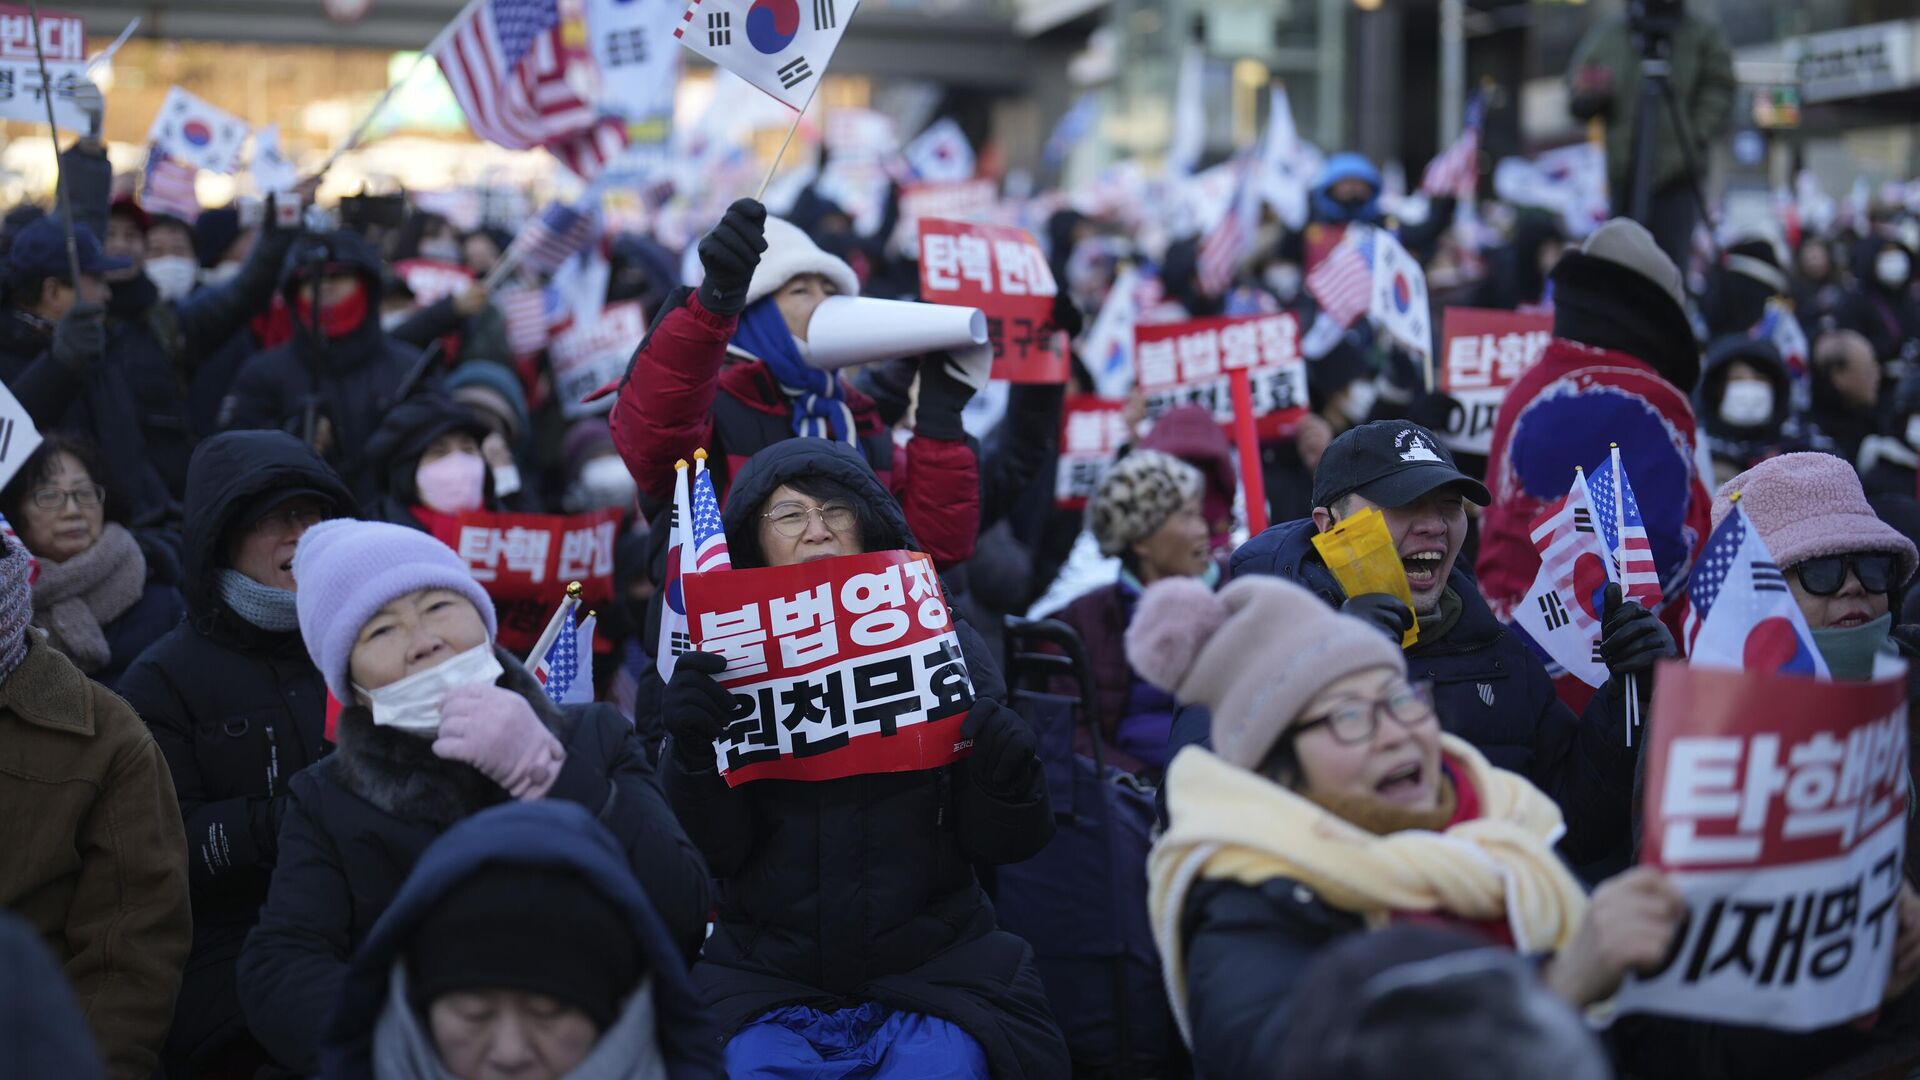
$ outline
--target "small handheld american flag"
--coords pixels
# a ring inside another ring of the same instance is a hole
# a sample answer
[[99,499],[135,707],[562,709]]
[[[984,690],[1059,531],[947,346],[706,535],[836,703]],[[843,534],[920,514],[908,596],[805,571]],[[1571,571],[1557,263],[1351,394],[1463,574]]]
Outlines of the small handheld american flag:
[[1620,457],[1618,447],[1614,445],[1608,458],[1587,479],[1602,539],[1611,559],[1610,574],[1613,581],[1621,586],[1623,599],[1636,602],[1650,611],[1659,611],[1664,602],[1659,575],[1641,513]]
[[591,244],[599,232],[592,210],[551,202],[524,225],[516,241],[521,265],[543,273],[553,273],[568,259]]
[[1366,314],[1372,306],[1374,287],[1374,229],[1370,226],[1356,224],[1349,227],[1338,246],[1308,273],[1305,284],[1309,292],[1320,305],[1325,316],[1344,329]]

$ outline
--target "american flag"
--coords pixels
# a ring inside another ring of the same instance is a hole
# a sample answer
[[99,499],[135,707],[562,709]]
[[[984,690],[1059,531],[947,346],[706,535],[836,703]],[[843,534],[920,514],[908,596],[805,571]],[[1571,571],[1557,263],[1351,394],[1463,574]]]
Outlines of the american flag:
[[677,665],[678,656],[691,650],[691,633],[686,611],[682,578],[688,568],[687,525],[691,519],[688,473],[688,463],[683,460],[676,463],[675,496],[669,519],[669,548],[662,591],[663,604],[658,639],[654,656],[657,671],[663,681],[670,680]]
[[1552,504],[1532,523],[1531,540],[1541,556],[1541,565],[1534,583],[1513,617],[1560,668],[1595,687],[1607,681],[1607,670],[1595,652],[1601,633],[1599,589],[1607,582],[1606,555],[1595,519],[1595,511],[1585,477],[1577,473],[1568,494]]
[[1254,247],[1259,223],[1259,187],[1254,181],[1258,168],[1258,155],[1246,155],[1240,161],[1234,195],[1224,215],[1204,239],[1198,251],[1197,266],[1198,281],[1203,291],[1212,296],[1222,296],[1231,285],[1236,269]]
[[1479,152],[1484,111],[1483,97],[1477,92],[1466,101],[1462,131],[1451,144],[1430,162],[1423,176],[1420,192],[1430,197],[1454,196],[1463,200],[1472,198],[1478,182],[1479,168]]
[[195,190],[196,168],[171,157],[156,147],[152,147],[146,160],[141,203],[149,212],[169,214],[191,223],[196,220],[200,210]]
[[1309,292],[1320,305],[1325,316],[1343,328],[1351,325],[1371,309],[1374,291],[1373,272],[1375,252],[1375,239],[1372,227],[1357,224],[1349,227],[1339,245],[1308,273],[1305,284]]
[[1588,481],[1595,514],[1604,545],[1612,561],[1612,577],[1622,588],[1623,599],[1635,601],[1650,611],[1659,611],[1664,599],[1659,576],[1640,511],[1617,448],[1613,448],[1608,460],[1595,469]]
[[693,482],[691,508],[692,512],[693,572],[699,572],[731,568],[730,555],[710,472],[701,469]]
[[553,328],[564,318],[565,313],[557,290],[550,287],[537,288],[517,286],[502,290],[496,296],[506,327],[510,345],[515,355],[531,355],[548,346]]
[[[570,596],[563,599],[561,609],[557,614],[559,625],[543,635],[543,640],[550,639],[533,664],[532,673],[541,684],[548,698],[556,704],[590,703],[593,696],[591,670],[592,640],[596,618],[590,614],[585,621],[576,622],[576,613],[581,601]],[[581,678],[583,662],[587,666],[585,678]]]
[[1692,665],[1827,676],[1828,670],[1782,573],[1737,502],[1712,535],[1689,576],[1687,589],[1690,605],[1684,633]]
[[520,249],[520,264],[542,273],[551,273],[569,258],[583,249],[595,239],[598,230],[594,214],[590,209],[582,209],[555,202],[549,204],[525,224],[515,242]]
[[544,146],[577,174],[589,178],[626,144],[625,126],[601,115],[565,78],[574,52],[563,40],[562,23],[556,0],[477,0],[460,17],[456,27],[434,54],[474,133],[511,150]]

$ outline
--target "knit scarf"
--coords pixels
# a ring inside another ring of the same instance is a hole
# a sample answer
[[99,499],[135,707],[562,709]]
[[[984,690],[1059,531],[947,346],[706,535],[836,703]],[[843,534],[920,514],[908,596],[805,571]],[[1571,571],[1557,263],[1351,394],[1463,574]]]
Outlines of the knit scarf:
[[218,586],[221,598],[241,619],[262,630],[282,633],[299,629],[295,592],[265,585],[236,570],[223,569],[218,576]]
[[748,306],[742,313],[731,343],[763,362],[789,400],[792,430],[799,436],[828,438],[853,444],[856,429],[840,381],[834,372],[818,370],[807,365],[773,297],[765,297]]
[[1438,832],[1411,829],[1379,837],[1252,771],[1239,768],[1196,746],[1182,750],[1170,765],[1165,784],[1171,825],[1149,854],[1150,910],[1169,995],[1182,1032],[1191,1040],[1181,924],[1188,892],[1196,880],[1226,880],[1254,886],[1281,876],[1302,882],[1334,908],[1363,915],[1370,927],[1382,926],[1393,913],[1439,912],[1470,921],[1506,919],[1521,953],[1559,950],[1570,938],[1586,910],[1586,895],[1551,848],[1564,830],[1559,807],[1523,778],[1491,766],[1473,747],[1452,735],[1442,735],[1442,754],[1480,797],[1481,815]]
[[93,546],[63,563],[41,559],[39,576],[33,585],[34,624],[47,631],[50,644],[71,659],[84,673],[92,674],[106,666],[112,654],[102,629],[130,609],[141,597],[147,577],[146,561],[132,534],[120,525],[109,523]]
[[0,553],[0,682],[10,676],[24,658],[28,647],[27,630],[33,611],[31,588],[29,583],[30,565],[28,554],[18,542],[0,541],[5,550]]

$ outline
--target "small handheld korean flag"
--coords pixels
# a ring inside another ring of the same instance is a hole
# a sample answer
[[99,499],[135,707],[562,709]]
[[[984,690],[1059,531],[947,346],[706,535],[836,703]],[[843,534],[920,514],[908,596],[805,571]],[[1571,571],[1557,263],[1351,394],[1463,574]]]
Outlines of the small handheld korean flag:
[[1373,322],[1391,339],[1422,358],[1431,358],[1433,346],[1427,284],[1421,266],[1389,231],[1376,229],[1373,268],[1373,291],[1369,314]]
[[1690,605],[1685,633],[1691,666],[1751,670],[1828,678],[1829,670],[1782,572],[1739,504],[1736,491],[1732,510],[1714,531],[1689,577],[1687,588]]
[[679,656],[692,649],[682,579],[682,567],[691,550],[690,537],[691,516],[687,462],[683,459],[676,463],[676,480],[662,597],[663,604],[655,658],[657,671],[663,681],[671,680]]
[[692,0],[673,34],[681,43],[796,110],[804,109],[825,71],[859,0]]
[[169,156],[195,167],[228,175],[236,170],[241,149],[250,132],[249,126],[242,120],[175,86],[164,100],[149,132],[149,142]]
[[1600,534],[1593,504],[1584,475],[1578,472],[1567,496],[1553,504],[1533,525],[1531,538],[1542,559],[1536,580],[1514,613],[1514,619],[1559,667],[1595,688],[1605,683],[1610,675],[1599,654],[1605,588],[1609,584],[1608,553]]

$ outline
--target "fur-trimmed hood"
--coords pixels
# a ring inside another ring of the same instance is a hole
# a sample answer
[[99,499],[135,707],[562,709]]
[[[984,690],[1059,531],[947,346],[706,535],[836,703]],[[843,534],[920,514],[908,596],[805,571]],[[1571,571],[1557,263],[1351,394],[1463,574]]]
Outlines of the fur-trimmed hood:
[[[439,758],[432,750],[432,741],[404,731],[375,725],[370,708],[358,704],[343,708],[338,719],[338,747],[326,762],[340,786],[386,813],[445,827],[510,798],[503,788],[468,763]],[[494,684],[522,695],[554,737],[566,743],[575,719],[551,701],[518,658],[495,645],[495,654],[505,671]]]

